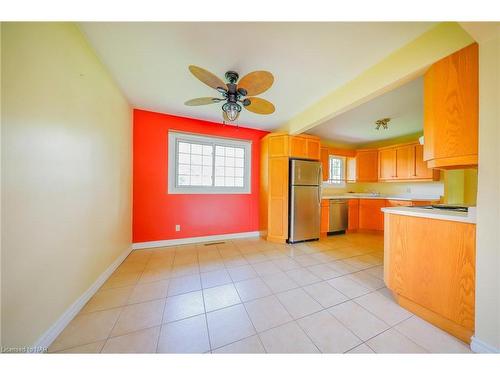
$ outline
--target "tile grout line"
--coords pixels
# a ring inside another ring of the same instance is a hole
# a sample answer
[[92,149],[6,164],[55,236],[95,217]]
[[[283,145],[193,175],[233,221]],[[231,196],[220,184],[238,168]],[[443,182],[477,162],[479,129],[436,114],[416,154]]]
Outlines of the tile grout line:
[[[161,336],[163,329],[163,317],[166,306],[168,295],[168,291],[170,287],[170,280],[169,283],[167,287],[167,291],[161,317],[160,324],[160,328],[156,342],[155,351],[155,353],[158,353],[158,349]],[[176,252],[177,251],[174,251],[174,255],[172,258],[171,265],[170,263],[170,268],[172,268],[175,260]]]
[[[204,310],[205,324],[207,332],[207,336],[209,345],[209,352],[211,353],[213,349],[212,348],[211,338],[210,335],[210,331],[208,323],[208,319],[206,306],[205,299],[205,295],[202,283],[201,276],[202,275],[199,275],[200,281],[200,286],[202,287],[201,291]],[[198,263],[199,265],[199,256],[197,252],[197,257]]]
[[[377,337],[390,330],[394,328],[401,323],[405,322],[405,321],[410,319],[414,316],[411,316],[405,319],[393,326],[391,326],[383,331],[377,334],[363,342],[365,344],[372,350],[376,353],[377,353],[374,348],[372,348],[368,342],[369,341]],[[400,333],[406,338],[417,346],[423,349],[425,352],[430,353],[427,349],[418,344],[402,333],[398,331]]]
[[[282,255],[276,256],[263,260],[253,263],[249,263],[247,259],[243,255],[239,246],[231,241],[231,245],[235,247],[240,254],[240,256],[244,258],[246,263],[248,264],[240,265],[239,266],[249,266],[255,271],[254,265],[262,262],[269,261],[278,268],[280,272],[284,273],[288,278],[289,276],[285,273],[287,272],[276,263],[281,259],[289,259],[294,261],[293,257],[285,253],[289,251],[289,249],[283,252],[281,247],[278,248],[274,246],[267,246],[264,251],[251,252],[253,253],[276,252]],[[119,315],[106,339],[104,341],[103,348],[111,336],[111,333],[119,320],[124,309],[124,306],[133,305],[152,301],[159,300],[157,299],[153,299],[151,300],[143,301],[131,304],[123,305],[118,307],[121,308]],[[201,284],[201,274],[207,272],[201,272],[199,264],[199,259],[200,249],[197,245],[193,250],[194,251],[197,247],[196,254],[198,272],[193,273],[198,275],[199,280],[200,278],[200,286]],[[333,261],[337,261],[367,255],[381,251],[370,249],[367,253],[363,253],[344,258],[337,259],[333,260]],[[234,256],[230,256],[225,258],[221,256],[222,263],[224,271],[228,272],[228,268],[238,267],[238,265],[229,266],[227,260],[225,263],[224,259],[229,259]],[[361,269],[357,269],[357,270],[344,275],[336,276],[340,277],[360,272],[373,268],[381,266],[379,264],[373,265],[373,264],[369,267]],[[302,289],[306,286],[312,285],[318,283],[327,281],[336,278],[336,277],[325,280],[321,280],[309,284],[299,285],[295,288],[289,290],[299,289],[298,288]],[[148,256],[148,260],[145,263],[144,267],[140,273],[138,279],[140,280],[144,272],[152,257],[153,253],[152,251]],[[159,282],[163,280],[170,280],[190,275],[191,274],[183,275],[181,274],[174,277],[169,277],[165,279],[162,279],[149,282],[150,283]],[[179,250],[177,246],[173,246],[172,249],[174,249],[174,256],[172,260],[171,267],[175,267],[175,257],[178,250]],[[314,254],[318,254],[327,251],[331,251],[326,248],[322,248],[318,251],[314,251],[311,253],[306,253],[306,255]],[[157,326],[148,327],[133,331],[125,333],[124,335],[143,330],[152,328]],[[380,288],[375,288],[363,294],[364,295],[371,293],[374,291],[384,288],[382,287]],[[240,301],[243,305],[248,316],[248,312],[246,309],[245,303],[252,301],[250,300],[245,302],[241,301],[241,296]],[[139,285],[138,281],[133,284],[129,285],[135,289]],[[302,266],[299,262],[300,267],[293,269],[307,269],[307,266]],[[318,264],[325,264],[331,262],[331,261],[325,260]],[[229,272],[229,277],[232,281],[233,287],[235,283]],[[210,288],[203,288],[203,285],[201,289],[203,297],[204,295],[204,290]],[[117,307],[112,308],[100,310],[96,310],[95,312],[108,310],[113,309]],[[278,297],[279,304],[280,303],[286,311],[290,314],[288,310],[283,306],[281,302]],[[168,297],[168,289],[170,288],[170,284],[167,288],[167,297],[165,297],[165,303]],[[119,288],[122,287],[128,287],[126,286],[122,286],[118,287],[112,288],[107,288],[106,290]],[[308,294],[314,301],[315,299],[311,295],[304,290],[306,294]],[[206,310],[205,301],[204,302],[205,317],[207,313]],[[213,287],[230,284],[228,283],[223,284],[212,286]],[[277,292],[271,291],[272,295],[276,296]],[[165,310],[165,304],[163,306],[162,317]],[[257,274],[257,278],[261,279],[262,275]],[[185,292],[177,294],[180,295],[191,292]],[[209,331],[208,327],[208,323],[206,319],[207,331]],[[257,335],[260,341],[259,333],[255,330]],[[212,346],[210,340],[210,335],[209,338],[210,349]],[[220,310],[227,307],[224,307],[219,309],[215,309],[214,311]],[[360,285],[365,286],[353,280],[352,281]],[[316,312],[322,311],[331,307],[329,307]],[[217,249],[220,255],[221,255],[220,250],[221,249]],[[128,296],[127,301],[128,302],[131,296]],[[297,319],[293,319],[292,315],[292,321],[297,321]],[[372,277],[377,278],[373,276],[375,275],[368,274]],[[337,290],[337,289],[330,285],[333,289]],[[355,298],[361,297],[362,295],[359,296],[353,298]],[[124,336],[120,335],[118,336],[113,336],[115,337]],[[241,280],[239,281],[249,280],[248,279]],[[344,294],[340,290],[339,293]],[[68,348],[62,349],[63,350],[70,349]],[[239,296],[239,293],[236,288],[236,290]],[[253,326],[253,323],[250,318],[250,320]],[[304,334],[309,337],[307,333]],[[287,271],[293,270],[292,268]],[[162,322],[161,327],[163,324],[163,318]],[[86,345],[85,343],[80,345]],[[148,284],[147,282],[143,284]],[[316,250],[317,248],[312,249]],[[190,262],[185,263],[189,264]],[[293,251],[293,247],[291,250]],[[183,319],[179,319],[178,321]],[[144,250],[149,251],[145,249]],[[320,301],[315,301],[318,302]],[[346,302],[348,301],[343,301]],[[264,332],[266,331],[261,331]],[[159,341],[159,336],[158,339]],[[158,341],[157,344],[158,346]]]
[[[122,314],[124,309],[125,309],[125,306],[121,306],[123,307],[120,307],[120,311],[117,318],[114,323],[113,326],[109,332],[107,337],[99,353],[102,353],[102,349],[103,350],[110,339],[112,333]],[[149,261],[149,260],[152,255],[152,252],[148,257],[148,261],[145,263],[144,268],[141,272],[139,278],[138,276],[137,282],[142,275],[146,266],[146,265]],[[136,282],[134,285],[134,289],[137,284]],[[124,262],[126,260],[125,258]]]
[[[261,339],[255,326],[248,313],[248,311],[244,303],[238,290],[234,285],[234,281],[233,280],[233,285],[239,298],[242,305],[245,310],[248,319],[251,323],[257,337],[264,350],[265,354],[267,351]],[[223,263],[224,268],[228,273],[230,278],[232,281],[232,278],[224,262]],[[233,342],[226,345],[229,345],[247,338],[252,336],[248,336],[248,337]],[[214,349],[212,350],[217,350],[218,348]],[[220,348],[224,346],[219,347]]]

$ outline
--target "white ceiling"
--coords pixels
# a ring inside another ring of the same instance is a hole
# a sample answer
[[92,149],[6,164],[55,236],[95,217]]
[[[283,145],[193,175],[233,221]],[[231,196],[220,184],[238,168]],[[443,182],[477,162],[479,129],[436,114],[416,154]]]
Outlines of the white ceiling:
[[[339,115],[328,121],[307,132],[331,140],[346,144],[356,145],[393,138],[418,132],[423,129],[423,78],[420,77],[394,90],[384,94],[351,110]],[[375,121],[387,117],[392,118],[387,129],[375,129]]]
[[371,23],[367,22],[355,23],[220,23],[109,23],[93,22],[80,24],[82,30],[130,102],[134,107],[172,114],[221,122],[221,103],[199,107],[188,107],[183,104],[186,100],[197,97],[217,95],[216,91],[203,84],[190,74],[187,67],[191,64],[201,66],[222,78],[227,70],[237,70],[241,76],[253,70],[269,70],[275,75],[275,82],[272,88],[260,96],[274,102],[277,111],[272,115],[262,116],[245,111],[239,118],[240,125],[269,130],[275,129],[322,97],[355,77],[363,71],[430,28],[434,23]]

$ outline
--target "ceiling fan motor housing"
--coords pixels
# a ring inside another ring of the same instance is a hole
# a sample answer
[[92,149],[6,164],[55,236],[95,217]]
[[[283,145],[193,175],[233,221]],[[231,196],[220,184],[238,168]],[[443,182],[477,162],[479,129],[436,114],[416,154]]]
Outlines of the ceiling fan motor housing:
[[228,71],[225,73],[225,77],[229,82],[229,83],[233,84],[237,82],[239,78],[239,74],[237,72],[233,71]]

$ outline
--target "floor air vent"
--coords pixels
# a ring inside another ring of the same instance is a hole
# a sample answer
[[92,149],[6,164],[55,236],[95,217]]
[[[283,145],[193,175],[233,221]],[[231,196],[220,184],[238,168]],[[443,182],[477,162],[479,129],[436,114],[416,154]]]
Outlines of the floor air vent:
[[204,246],[210,246],[219,244],[223,244],[226,242],[222,241],[221,242],[217,242],[205,243]]

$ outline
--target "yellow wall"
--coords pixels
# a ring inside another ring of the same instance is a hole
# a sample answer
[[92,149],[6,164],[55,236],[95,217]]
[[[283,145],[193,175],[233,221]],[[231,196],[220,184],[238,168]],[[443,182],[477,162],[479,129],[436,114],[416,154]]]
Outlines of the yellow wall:
[[476,310],[475,337],[481,342],[494,348],[500,352],[500,201],[500,125],[500,29],[500,25],[495,37],[483,41],[479,40],[479,85],[480,89],[479,146],[478,192],[477,211],[476,294]]
[[76,25],[64,23],[3,23],[1,37],[2,115],[2,346],[32,345],[91,285],[106,268],[131,246],[131,108],[91,49]]
[[412,183],[400,182],[388,182],[366,183],[348,183],[345,188],[340,189],[338,188],[332,188],[327,185],[323,185],[323,195],[330,195],[339,194],[347,192],[365,193],[366,192],[377,192],[386,195],[408,195],[408,194],[419,197],[424,196],[434,196],[441,197],[444,193],[444,183],[440,181],[438,182],[416,182]]
[[342,113],[406,83],[420,75],[432,63],[474,42],[471,36],[466,33],[456,22],[448,22],[439,24],[403,47],[397,50],[378,63],[368,69],[355,78],[318,101],[285,123],[280,130],[287,131],[292,134],[298,134],[306,131]]
[[450,204],[464,204],[474,206],[476,205],[477,191],[477,169],[467,169],[465,170],[449,170],[443,172],[445,188],[444,202]]

